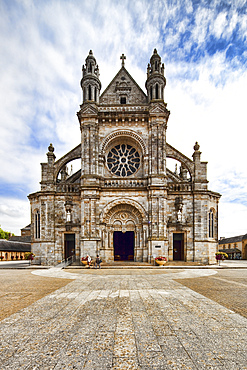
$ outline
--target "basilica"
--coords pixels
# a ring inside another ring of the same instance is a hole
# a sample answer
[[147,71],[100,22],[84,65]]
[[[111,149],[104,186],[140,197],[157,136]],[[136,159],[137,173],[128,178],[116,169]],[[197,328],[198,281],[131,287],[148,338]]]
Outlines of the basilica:
[[[83,65],[81,84],[83,99],[77,114],[81,135],[81,139],[77,146],[56,161],[55,150],[51,143],[48,148],[47,161],[41,164],[41,190],[29,195],[31,210],[31,247],[35,256],[34,263],[44,265],[55,265],[65,259],[71,258],[77,263],[88,254],[94,258],[98,253],[103,262],[122,261],[153,262],[156,256],[165,256],[168,261],[181,261],[207,263],[214,263],[218,244],[218,204],[221,194],[208,190],[207,163],[202,161],[199,143],[195,142],[191,159],[169,144],[166,139],[167,126],[170,113],[164,100],[164,91],[166,84],[164,73],[165,68],[155,48],[147,67],[146,92],[141,89],[125,67],[125,56],[121,55],[121,68],[102,94],[99,67],[91,49]],[[79,160],[79,169],[74,172],[70,171],[71,164]],[[177,163],[172,171],[167,164],[170,159]]]

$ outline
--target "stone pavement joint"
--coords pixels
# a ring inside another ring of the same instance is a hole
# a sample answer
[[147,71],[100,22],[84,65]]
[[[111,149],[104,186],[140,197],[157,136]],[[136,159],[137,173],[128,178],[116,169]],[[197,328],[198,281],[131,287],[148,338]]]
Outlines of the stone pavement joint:
[[[74,280],[68,284],[4,320],[0,324],[1,341],[0,352],[0,369],[91,369],[160,369],[247,369],[246,343],[247,319],[229,310],[217,303],[189,289],[173,279],[179,276],[189,277],[212,275],[216,271],[206,270],[194,270],[175,273],[145,274],[139,271],[134,274],[119,275],[116,271],[112,276],[106,273],[98,273],[71,274],[64,271],[59,271],[64,276],[74,275]],[[47,271],[35,271],[35,273],[55,272],[51,269]]]

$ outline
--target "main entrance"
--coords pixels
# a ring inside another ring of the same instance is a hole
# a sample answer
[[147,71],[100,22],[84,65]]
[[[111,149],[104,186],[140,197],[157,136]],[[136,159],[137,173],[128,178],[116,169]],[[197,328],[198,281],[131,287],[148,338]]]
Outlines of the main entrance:
[[124,233],[120,231],[115,231],[113,235],[114,255],[114,261],[134,261],[134,231],[128,231]]
[[74,255],[75,253],[75,234],[64,234],[64,253],[65,259],[66,259]]
[[174,233],[173,236],[173,260],[184,260],[184,234],[182,233]]

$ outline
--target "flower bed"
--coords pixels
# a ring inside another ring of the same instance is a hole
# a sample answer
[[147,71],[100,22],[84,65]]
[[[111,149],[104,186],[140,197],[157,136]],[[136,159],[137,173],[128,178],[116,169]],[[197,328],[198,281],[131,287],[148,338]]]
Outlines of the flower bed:
[[218,252],[214,255],[216,256],[216,260],[221,260],[228,259],[228,255],[226,253],[222,252]]

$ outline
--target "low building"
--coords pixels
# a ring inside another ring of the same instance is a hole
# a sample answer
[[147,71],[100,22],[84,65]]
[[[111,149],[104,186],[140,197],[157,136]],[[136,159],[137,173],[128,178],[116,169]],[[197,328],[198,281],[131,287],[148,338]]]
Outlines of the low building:
[[10,236],[9,241],[14,241],[26,243],[31,243],[31,224],[30,224],[25,227],[21,229],[21,236]]
[[0,260],[5,261],[17,260],[21,260],[24,259],[24,256],[26,252],[31,252],[31,244],[29,243],[15,241],[11,241],[3,239],[0,239]]
[[228,254],[228,258],[231,259],[247,259],[247,234],[243,235],[241,235],[228,238],[221,238],[219,242],[219,250]]

